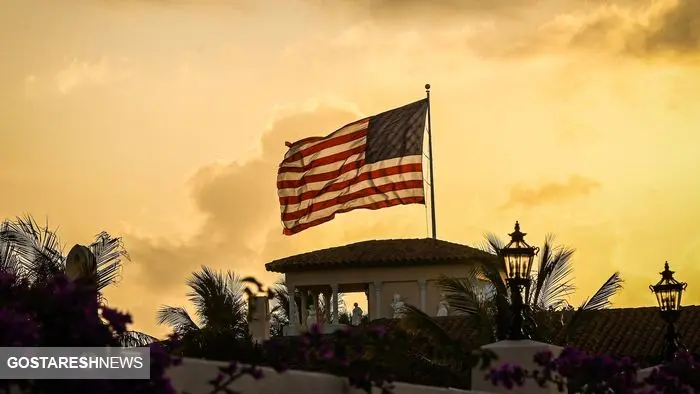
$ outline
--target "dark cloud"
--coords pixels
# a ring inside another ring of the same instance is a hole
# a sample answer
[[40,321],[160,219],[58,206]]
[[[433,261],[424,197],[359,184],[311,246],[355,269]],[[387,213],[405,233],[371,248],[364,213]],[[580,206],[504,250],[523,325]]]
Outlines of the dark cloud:
[[[386,28],[397,26],[419,30],[428,36],[436,29],[451,25],[469,24],[475,26],[485,21],[491,28],[478,33],[478,37],[464,37],[465,46],[480,55],[488,57],[518,57],[543,52],[579,49],[594,51],[610,51],[639,56],[669,53],[681,54],[700,53],[700,0],[678,0],[664,8],[665,1],[655,0],[644,2],[636,0],[591,0],[587,1],[567,0],[453,0],[435,1],[409,0],[340,0],[336,1],[306,0],[327,10],[340,10],[344,13],[350,12],[354,18],[374,20]],[[641,16],[649,11],[656,12],[648,24]],[[441,46],[440,41],[436,39],[435,46]]]
[[669,9],[658,18],[645,33],[642,43],[642,49],[650,53],[671,51],[677,53],[700,52],[700,1],[696,0],[677,0],[677,4],[673,7]]
[[544,2],[543,0],[443,0],[437,1],[415,0],[339,0],[335,1],[313,0],[308,0],[309,2],[326,6],[350,6],[355,7],[372,16],[391,17],[401,17],[408,14],[415,15],[423,15],[429,18],[431,14],[441,13],[477,14],[497,13],[512,14],[522,11],[528,7],[534,7]]
[[535,188],[524,187],[519,185],[511,188],[509,200],[501,207],[504,209],[519,205],[529,207],[561,202],[577,197],[584,196],[589,194],[600,186],[598,181],[578,175],[573,175],[565,182],[561,183],[555,182],[547,183]]
[[[625,18],[624,13],[628,8],[613,8],[611,12],[601,13],[599,17],[582,26],[573,36],[570,43],[572,47],[580,47],[593,48],[609,42],[611,35],[622,34],[624,42],[621,49],[623,53],[640,56],[649,55],[670,54],[683,55],[700,53],[700,2],[696,0],[677,0],[676,2],[662,9],[652,16],[649,25],[638,21],[631,21]],[[649,3],[649,7],[657,7],[659,1]]]

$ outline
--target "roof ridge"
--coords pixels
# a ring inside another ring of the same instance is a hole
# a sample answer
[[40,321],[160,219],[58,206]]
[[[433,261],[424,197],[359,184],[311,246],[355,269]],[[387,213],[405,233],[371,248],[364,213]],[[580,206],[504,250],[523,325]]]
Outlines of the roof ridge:
[[433,261],[441,261],[447,263],[454,263],[460,260],[464,262],[480,255],[490,255],[489,253],[475,247],[444,240],[429,238],[395,238],[391,239],[373,239],[319,249],[277,259],[265,264],[267,271],[285,272],[293,269],[326,268],[352,263],[356,268],[366,263],[375,266],[395,265],[401,263],[421,264]]

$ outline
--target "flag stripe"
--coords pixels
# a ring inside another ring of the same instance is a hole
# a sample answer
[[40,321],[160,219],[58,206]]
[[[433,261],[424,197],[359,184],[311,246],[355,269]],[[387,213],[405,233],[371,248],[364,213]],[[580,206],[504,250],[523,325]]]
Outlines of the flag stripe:
[[[278,194],[281,198],[305,193],[309,191],[323,189],[333,183],[338,183],[345,182],[355,177],[364,176],[363,174],[380,170],[384,168],[391,168],[399,166],[406,166],[402,172],[407,172],[409,169],[413,171],[422,172],[422,156],[408,156],[381,161],[377,163],[365,164],[363,156],[357,165],[339,163],[323,167],[324,173],[321,168],[309,172],[310,175],[306,176],[299,180],[284,180],[278,182]],[[284,179],[289,178],[290,173],[280,178]]]
[[[303,174],[295,179],[285,180],[289,178],[292,178],[289,173],[283,175],[285,177],[279,176],[277,186],[279,190],[287,189],[298,188],[311,183],[332,180],[348,172],[361,168],[365,166],[364,153],[355,155],[342,163],[333,163],[307,172],[308,176]],[[336,167],[341,164],[341,167]]]
[[[366,139],[364,135],[353,140],[345,142],[341,144],[332,146],[317,152],[312,153],[302,159],[287,163],[283,163],[278,170],[278,174],[286,173],[295,174],[298,176],[303,176],[304,168],[310,166],[314,168],[320,165],[314,165],[318,160],[330,157],[337,157],[338,154],[354,150],[361,147],[363,149],[358,153],[363,153],[366,146]],[[366,131],[361,132],[366,135]],[[348,158],[343,158],[344,160]]]
[[354,200],[378,194],[385,194],[394,191],[419,188],[422,192],[423,186],[422,178],[421,180],[398,181],[378,186],[371,186],[354,192],[349,194],[343,194],[333,199],[316,202],[309,205],[304,209],[293,211],[284,210],[282,214],[282,220],[286,222],[290,221],[294,221],[306,216],[310,216],[312,213],[335,207],[338,205],[344,205]]
[[336,214],[343,213],[356,209],[364,209],[375,210],[399,205],[414,204],[425,204],[424,196],[416,197],[396,198],[396,199],[380,201],[361,206],[352,207],[339,210],[330,216],[324,217],[308,223],[304,223],[294,227],[288,228],[284,228],[283,233],[285,235],[292,235],[307,229],[332,220]]
[[333,133],[325,137],[311,137],[303,139],[292,144],[292,145],[285,155],[284,159],[286,159],[305,149],[309,148],[315,144],[325,140],[331,139],[355,132],[356,131],[367,128],[370,118],[366,118],[351,123],[342,127]]
[[304,209],[313,204],[338,198],[344,195],[350,195],[355,192],[369,188],[382,186],[396,182],[416,181],[421,182],[423,181],[422,173],[406,169],[399,167],[393,167],[389,169],[384,169],[374,172],[366,172],[358,177],[342,183],[330,183],[326,188],[310,191],[299,195],[287,197],[280,197],[280,204],[285,207],[282,211],[292,212]]
[[279,173],[304,173],[310,171],[312,168],[329,164],[340,161],[345,161],[354,155],[365,151],[365,145],[363,144],[342,152],[340,152],[331,154],[327,156],[324,156],[312,161],[301,167],[280,167]]
[[294,232],[299,232],[298,227],[307,228],[318,224],[318,221],[324,222],[333,219],[336,214],[347,212],[354,209],[364,208],[373,210],[396,205],[403,204],[424,203],[423,188],[419,189],[408,189],[389,192],[384,195],[372,195],[357,199],[338,207],[334,207],[323,212],[317,212],[307,217],[294,221],[283,221],[285,228],[298,230]]
[[303,162],[313,160],[314,154],[315,154],[333,147],[339,147],[350,142],[366,137],[367,133],[366,125],[364,128],[353,132],[319,142],[308,147],[287,158],[282,162],[285,167],[290,167],[301,166]]
[[355,209],[365,209],[374,210],[405,204],[424,204],[425,202],[423,196],[416,196],[414,197],[406,197],[374,202],[369,203],[365,205],[360,205],[338,210],[329,216],[316,219],[310,222],[302,223],[296,226],[284,228],[283,233],[286,235],[290,235],[298,233],[304,230],[318,225],[334,219],[336,214],[348,212]]

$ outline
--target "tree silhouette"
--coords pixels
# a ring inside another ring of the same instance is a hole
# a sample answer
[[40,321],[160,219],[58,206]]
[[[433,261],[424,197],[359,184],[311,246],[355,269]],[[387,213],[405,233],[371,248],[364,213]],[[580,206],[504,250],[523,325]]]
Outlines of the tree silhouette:
[[[70,251],[76,256],[64,255],[62,246],[56,231],[49,229],[48,224],[41,226],[29,215],[12,220],[4,220],[0,225],[0,271],[13,273],[19,280],[26,279],[31,284],[44,283],[58,274],[66,274],[69,278],[91,284],[101,305],[107,304],[101,292],[107,287],[118,282],[123,264],[123,260],[129,260],[129,256],[120,237],[115,238],[106,232],[100,232],[88,246],[75,245]],[[124,346],[142,346],[157,340],[143,332],[128,331],[119,338]],[[68,259],[69,256],[78,258]]]
[[226,360],[243,345],[247,345],[250,341],[247,316],[248,312],[248,306],[245,283],[239,276],[231,271],[222,272],[216,271],[206,266],[202,266],[200,271],[194,272],[186,282],[191,291],[187,294],[188,299],[194,308],[194,319],[183,306],[176,307],[165,305],[160,308],[157,314],[157,323],[169,326],[180,339],[184,356]]
[[[575,290],[572,275],[572,258],[574,250],[566,246],[554,246],[554,236],[548,235],[541,250],[536,271],[532,275],[531,285],[524,290],[525,314],[525,331],[535,340],[551,343],[555,342],[557,334],[564,328],[566,334],[564,341],[568,342],[577,336],[590,311],[604,309],[611,306],[610,298],[622,289],[622,280],[618,271],[612,274],[595,293],[577,308],[571,307],[565,299]],[[437,286],[445,295],[452,315],[468,315],[478,343],[490,343],[494,341],[507,339],[511,319],[509,290],[505,278],[505,261],[499,252],[505,244],[494,234],[486,234],[486,242],[478,247],[491,254],[494,258],[477,262],[466,278],[460,279],[443,276],[438,279]],[[420,356],[442,365],[451,365],[460,360],[463,346],[457,342],[429,315],[412,305],[405,305],[400,326],[407,332],[425,337],[431,342],[434,354],[421,354]],[[461,349],[455,353],[449,349]]]

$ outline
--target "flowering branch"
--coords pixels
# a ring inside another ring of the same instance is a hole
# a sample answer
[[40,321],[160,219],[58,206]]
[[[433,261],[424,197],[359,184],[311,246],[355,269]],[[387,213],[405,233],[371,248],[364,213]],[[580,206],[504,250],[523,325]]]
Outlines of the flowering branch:
[[672,361],[661,366],[655,370],[646,378],[640,380],[638,376],[639,366],[628,358],[618,359],[604,355],[591,355],[581,350],[567,346],[556,359],[551,352],[542,352],[535,355],[533,362],[541,368],[529,371],[519,366],[505,364],[491,370],[486,377],[495,385],[499,385],[511,389],[516,386],[522,386],[528,380],[534,380],[541,388],[553,384],[561,393],[566,389],[568,393],[593,394],[603,393],[630,394],[642,392],[647,394],[696,393],[700,388],[700,379],[698,375],[700,364],[687,350],[680,351]]

